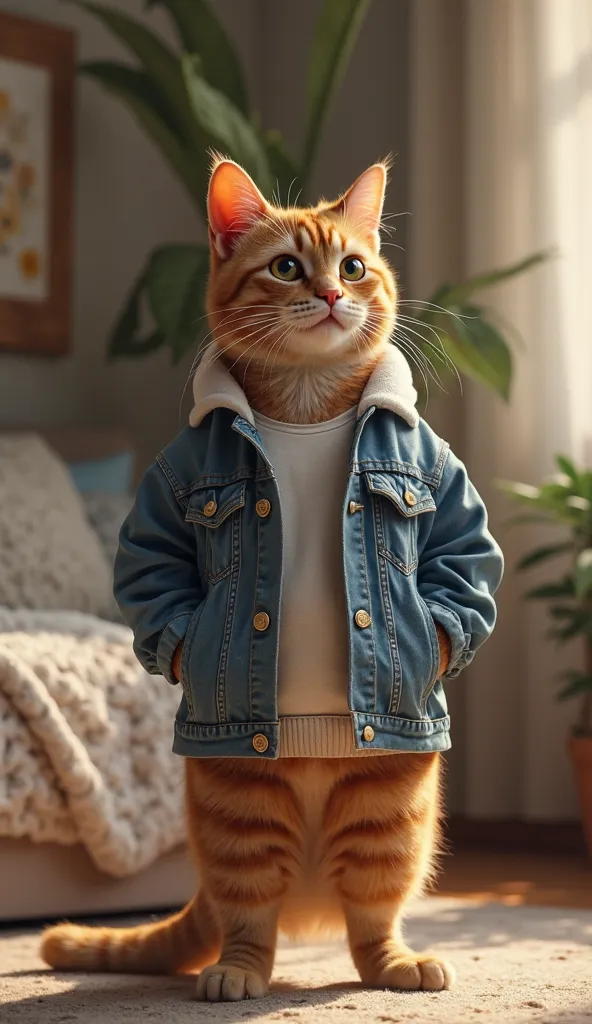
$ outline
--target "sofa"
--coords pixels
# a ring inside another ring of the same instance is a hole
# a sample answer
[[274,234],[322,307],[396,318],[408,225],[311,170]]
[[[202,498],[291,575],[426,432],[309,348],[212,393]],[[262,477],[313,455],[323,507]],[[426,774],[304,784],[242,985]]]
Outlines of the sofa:
[[[4,504],[4,535],[0,524],[0,540],[9,566],[0,600],[0,922],[169,908],[184,904],[194,889],[193,869],[185,846],[182,816],[182,763],[170,753],[171,713],[176,697],[162,678],[143,675],[131,652],[131,634],[118,620],[117,608],[105,598],[105,578],[110,577],[118,527],[131,502],[134,483],[134,450],[125,435],[107,430],[0,431],[0,521]],[[14,479],[21,484],[34,512],[26,522],[27,538],[40,532],[39,547],[26,543],[31,567],[11,576],[10,552],[22,537],[13,522],[26,514],[18,504],[12,517],[6,507],[13,499]],[[60,575],[61,568],[40,572],[40,564],[57,544],[79,544],[67,568],[53,612],[44,608],[43,587]],[[88,551],[97,559],[99,546],[104,559],[95,572],[101,579],[104,607],[96,605]],[[41,486],[37,495],[31,497],[26,474]],[[142,728],[151,713],[158,724],[143,735]],[[28,456],[21,474],[16,460],[21,449]],[[14,587],[24,592],[24,607],[20,607]],[[75,529],[66,528],[66,516],[76,517]],[[57,481],[57,500],[45,498]],[[83,534],[82,512],[93,538]],[[77,673],[77,664],[90,665],[85,674]],[[125,759],[118,763],[125,736]],[[52,484],[43,485],[46,468]],[[151,765],[158,765],[158,774],[150,776]],[[27,590],[30,576],[36,583]]]

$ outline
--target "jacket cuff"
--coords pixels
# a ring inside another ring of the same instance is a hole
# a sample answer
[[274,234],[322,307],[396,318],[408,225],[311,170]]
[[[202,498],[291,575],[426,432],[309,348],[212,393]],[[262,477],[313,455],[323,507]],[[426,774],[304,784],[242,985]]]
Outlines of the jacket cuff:
[[474,652],[470,648],[471,636],[465,633],[459,616],[451,609],[438,603],[427,600],[426,603],[433,618],[446,632],[450,639],[451,649],[449,664],[447,670],[444,674],[444,678],[454,678],[473,660]]
[[172,659],[178,645],[185,637],[193,612],[183,612],[175,616],[168,624],[161,633],[157,648],[156,659],[158,670],[168,682],[174,685],[178,682],[172,671]]

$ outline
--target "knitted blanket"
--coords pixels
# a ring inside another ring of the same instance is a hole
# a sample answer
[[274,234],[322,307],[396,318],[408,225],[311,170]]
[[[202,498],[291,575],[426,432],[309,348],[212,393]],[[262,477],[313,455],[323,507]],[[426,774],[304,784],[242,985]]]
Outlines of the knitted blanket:
[[133,655],[130,630],[87,614],[55,611],[11,610],[0,605],[0,837],[27,837],[36,842],[51,841],[66,845],[82,842],[98,868],[116,877],[134,873],[183,840],[183,761],[171,753],[172,722],[179,697],[163,678],[150,676],[141,669]]

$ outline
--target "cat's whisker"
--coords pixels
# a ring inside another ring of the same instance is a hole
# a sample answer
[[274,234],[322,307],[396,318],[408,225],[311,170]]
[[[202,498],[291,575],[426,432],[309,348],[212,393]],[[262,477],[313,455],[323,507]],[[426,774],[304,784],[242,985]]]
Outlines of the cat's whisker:
[[417,357],[416,353],[411,349],[407,343],[407,339],[398,338],[397,343],[403,350],[411,360],[417,368],[423,379],[425,388],[426,398],[426,407],[429,400],[429,385],[428,378],[420,360]]
[[467,320],[475,319],[476,318],[466,314],[460,314],[427,300],[419,300],[403,299],[399,301],[399,305],[423,306],[448,315],[458,320],[462,323]]
[[[269,330],[262,338],[256,338],[254,342],[244,351],[240,352],[236,359],[229,368],[229,372],[253,349],[262,346],[271,335],[273,331]],[[247,366],[247,370],[255,354],[254,352]],[[253,335],[248,335],[245,340],[249,340],[247,339]]]
[[295,176],[290,183],[288,190],[287,197],[286,205],[289,209],[290,205],[290,199],[291,191],[293,186],[297,180],[297,176]]
[[[230,349],[239,342],[244,339],[235,337],[235,329],[231,329],[213,340],[207,348],[215,347],[219,348],[211,362],[214,363],[219,359]],[[252,326],[256,329],[248,335],[247,338],[252,336],[258,330],[263,330],[273,326],[278,322],[278,318],[274,315],[265,319],[257,324],[247,324],[248,327]],[[230,336],[234,336],[232,341],[226,346],[220,349],[219,346],[220,342]]]
[[406,251],[405,247],[396,243],[388,241],[383,240],[381,245],[394,247],[396,248],[403,252],[407,252]]
[[411,216],[411,211],[400,211],[402,212],[383,213],[381,219],[381,223],[386,220],[395,219],[399,217],[406,216]]
[[[212,360],[212,364],[221,359],[224,354],[228,351],[240,344],[247,341],[252,337],[262,331],[267,332],[260,338],[256,338],[256,343],[265,341],[267,337],[270,337],[273,332],[275,325],[262,324],[257,326],[255,329],[244,337],[234,339],[226,346],[222,349],[218,350],[216,354]],[[240,353],[236,360],[241,358],[244,353]],[[248,351],[253,346],[249,346]]]
[[416,366],[422,370],[422,374],[427,387],[427,378],[430,378],[437,386],[441,390],[445,393],[445,389],[441,381],[435,373],[432,364],[418,348],[408,338],[395,334],[392,338],[395,344],[403,348],[409,358],[412,359]]
[[[218,346],[220,342],[231,335],[236,335],[238,325],[233,325],[231,328],[222,334],[217,335],[206,345],[202,345],[201,349],[196,358],[193,365],[200,360],[205,355],[206,351],[212,347]],[[240,322],[240,327],[265,326],[269,323],[280,321],[276,314],[264,315],[258,314],[257,319],[243,318]],[[214,328],[210,333],[210,335],[215,333],[218,328]]]
[[288,325],[278,339],[273,343],[266,359],[263,374],[264,375],[271,355],[275,353],[275,356],[269,369],[269,378],[271,381],[271,374],[275,363],[280,352],[283,352],[282,343],[286,338],[286,345],[294,331],[289,325]]
[[[426,339],[416,331],[409,327],[403,327],[397,326],[396,331],[403,335],[419,354],[420,352],[426,366],[431,367],[433,379],[440,385],[445,392],[445,389],[437,368],[430,357],[413,339],[409,338],[405,332],[409,331],[412,334],[420,338],[424,344]],[[439,359],[447,365],[439,349],[435,349]],[[434,348],[433,344],[431,347]]]
[[409,318],[399,314],[398,321],[403,321],[416,323],[419,327],[424,327],[428,326],[436,336],[439,344],[436,344],[422,334],[409,327],[407,329],[420,338],[423,343],[430,347],[442,362],[453,374],[456,378],[462,392],[462,379],[452,357],[446,351],[443,345],[442,340],[436,329],[413,318]]

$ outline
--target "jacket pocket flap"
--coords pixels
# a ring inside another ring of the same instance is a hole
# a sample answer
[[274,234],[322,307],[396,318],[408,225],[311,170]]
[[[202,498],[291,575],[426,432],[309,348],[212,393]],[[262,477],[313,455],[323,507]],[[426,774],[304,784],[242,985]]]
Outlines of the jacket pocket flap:
[[436,510],[436,506],[431,488],[424,481],[399,473],[385,473],[365,472],[367,489],[374,494],[381,495],[391,501],[402,515],[406,517],[413,517],[423,512]]
[[198,522],[207,527],[213,529],[219,527],[230,514],[245,505],[246,495],[246,480],[219,487],[210,486],[194,490],[189,496],[187,509],[185,517],[186,521]]

